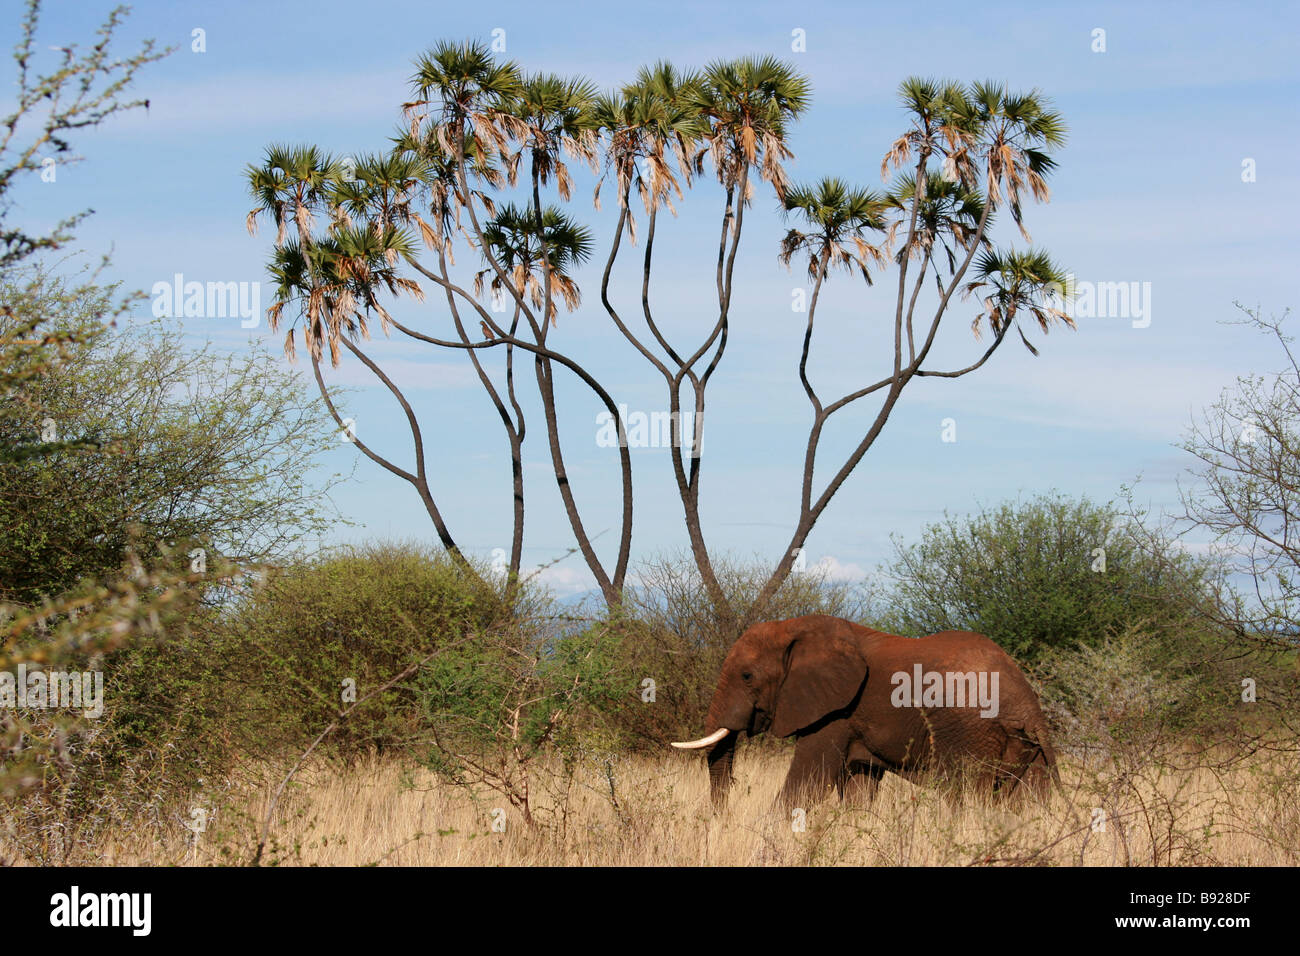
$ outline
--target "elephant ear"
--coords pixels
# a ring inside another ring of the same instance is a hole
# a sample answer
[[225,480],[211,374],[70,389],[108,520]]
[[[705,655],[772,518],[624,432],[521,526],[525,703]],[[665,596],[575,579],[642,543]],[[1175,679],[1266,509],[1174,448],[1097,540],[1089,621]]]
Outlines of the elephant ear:
[[866,679],[868,671],[867,663],[856,646],[843,638],[818,638],[814,636],[801,636],[794,640],[787,651],[787,674],[778,696],[771,731],[775,736],[786,737],[817,722],[829,714],[848,707],[857,695]]

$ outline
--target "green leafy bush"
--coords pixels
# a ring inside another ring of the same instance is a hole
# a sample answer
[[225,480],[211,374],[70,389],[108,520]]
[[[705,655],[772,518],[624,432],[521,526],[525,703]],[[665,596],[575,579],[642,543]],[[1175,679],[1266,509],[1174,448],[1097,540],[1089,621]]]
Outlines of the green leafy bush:
[[881,605],[884,629],[915,636],[951,629],[985,633],[1018,660],[1033,664],[1049,650],[1100,646],[1106,637],[1141,621],[1158,630],[1180,632],[1188,626],[1205,573],[1191,557],[1173,550],[1151,555],[1122,516],[1111,507],[1057,496],[1038,496],[1027,502],[1007,502],[965,518],[950,517],[926,528],[919,543],[906,546],[896,541],[894,558],[885,571],[891,585]]
[[[220,652],[230,663],[225,681],[243,700],[231,703],[232,716],[244,713],[254,737],[246,742],[247,752],[268,754],[302,749],[350,702],[360,699],[434,651],[511,621],[515,611],[485,575],[469,574],[441,551],[414,544],[373,544],[350,548],[276,571],[220,623]],[[413,680],[401,682],[359,708],[331,735],[326,752],[350,758],[365,752],[407,748],[422,738],[422,703]]]
[[533,824],[532,765],[545,752],[561,755],[570,780],[578,764],[609,745],[608,716],[627,700],[630,681],[620,667],[619,632],[597,625],[577,633],[568,632],[550,615],[536,614],[504,626],[473,633],[445,648],[422,670],[419,681],[432,741],[425,764],[449,781],[474,787],[483,785],[505,796]]

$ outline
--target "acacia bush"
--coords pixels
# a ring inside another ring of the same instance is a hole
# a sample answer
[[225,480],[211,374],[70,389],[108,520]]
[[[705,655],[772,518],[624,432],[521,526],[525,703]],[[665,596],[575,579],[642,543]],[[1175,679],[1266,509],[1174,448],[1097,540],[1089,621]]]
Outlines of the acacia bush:
[[[223,619],[206,645],[232,695],[230,714],[245,721],[243,751],[271,756],[299,752],[350,703],[366,695],[437,649],[511,621],[530,599],[527,593],[517,594],[513,605],[481,569],[471,573],[441,551],[410,543],[375,543],[345,548],[274,571]],[[421,729],[423,705],[413,680],[403,681],[359,708],[325,741],[326,753],[350,759],[363,753],[407,748],[425,737]]]
[[431,741],[424,764],[444,779],[478,794],[483,786],[505,797],[531,826],[537,823],[534,812],[537,790],[533,768],[539,758],[557,754],[565,772],[544,777],[552,789],[570,787],[579,766],[609,755],[612,740],[610,717],[627,702],[633,684],[619,653],[621,632],[598,625],[574,632],[567,616],[546,614],[534,612],[451,643],[422,668],[418,680]]
[[1141,752],[1159,744],[1172,731],[1180,702],[1197,695],[1196,677],[1189,673],[1171,673],[1152,662],[1148,635],[1133,627],[1118,635],[1106,635],[1099,644],[1058,651],[1051,657],[1052,673],[1041,694],[1046,714],[1056,730],[1057,750],[1077,756],[1100,753],[1110,755],[1120,750]]
[[[319,472],[316,458],[335,433],[322,401],[306,391],[306,384],[262,347],[237,356],[222,355],[211,343],[189,346],[175,320],[108,327],[97,317],[111,310],[111,288],[73,289],[65,278],[37,272],[26,282],[26,298],[10,318],[0,313],[0,341],[30,316],[55,312],[48,334],[68,337],[59,357],[23,383],[22,403],[7,403],[0,414],[0,448],[36,441],[42,453],[0,458],[0,598],[30,604],[66,591],[85,578],[117,573],[130,551],[152,566],[168,548],[184,570],[189,552],[201,547],[206,565],[218,563],[218,554],[243,563],[285,559],[305,537],[325,532],[335,520],[327,493],[340,478]],[[16,283],[0,280],[0,303],[15,301]]]
[[1050,650],[1099,646],[1108,636],[1145,621],[1153,632],[1181,634],[1195,618],[1200,588],[1210,586],[1209,569],[1187,554],[1170,548],[1155,554],[1145,548],[1146,537],[1112,506],[1058,495],[1040,495],[1026,501],[1005,502],[963,518],[950,516],[925,528],[919,542],[908,545],[896,540],[894,557],[884,569],[885,584],[880,609],[885,628],[914,637],[949,629],[976,631],[988,635],[1016,659],[1033,665]]
[[1230,637],[1207,626],[1190,627],[1176,634],[1158,631],[1138,622],[1094,645],[1053,649],[1043,656],[1037,674],[1044,706],[1061,748],[1077,755],[1100,755],[1109,760],[1167,757],[1169,752],[1207,750],[1226,744],[1238,756],[1246,755],[1277,728],[1277,710],[1290,694],[1300,654],[1276,654],[1264,649],[1240,649]]
[[34,609],[0,604],[4,644],[0,652],[0,670],[18,675],[18,666],[49,672],[103,672],[102,712],[91,702],[79,710],[25,706],[0,710],[0,802],[3,839],[25,856],[43,864],[65,862],[77,847],[92,844],[102,832],[150,819],[158,823],[172,801],[211,766],[185,750],[188,712],[179,700],[168,724],[159,726],[150,746],[142,748],[117,719],[131,710],[126,697],[133,685],[119,683],[113,663],[145,645],[163,646],[194,616],[204,612],[196,600],[203,590],[195,582],[167,570],[123,570],[105,582],[89,580]]

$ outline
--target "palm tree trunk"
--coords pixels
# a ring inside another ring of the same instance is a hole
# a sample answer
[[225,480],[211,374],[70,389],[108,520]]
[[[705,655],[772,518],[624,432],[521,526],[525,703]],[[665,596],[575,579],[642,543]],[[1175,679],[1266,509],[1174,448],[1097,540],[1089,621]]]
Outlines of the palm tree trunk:
[[[632,490],[630,456],[621,422],[619,427],[623,509],[619,552],[612,579],[606,572],[594,551],[577,507],[567,475],[559,439],[552,366],[548,357],[538,354],[535,362],[536,374],[542,398],[554,473],[571,526],[585,560],[595,576],[608,606],[611,610],[621,605],[626,570],[629,562],[632,527]],[[538,242],[542,251],[544,274],[544,291],[540,328],[534,330],[538,346],[545,348],[553,299],[550,262],[544,239],[542,209],[540,199],[540,174],[535,156],[532,165],[532,183]]]
[[[510,429],[514,512],[512,542],[508,570],[508,590],[512,593],[518,581],[521,568],[525,510],[524,501],[524,480],[522,466],[522,446],[525,436],[525,420],[516,395],[513,370],[513,346],[506,345],[506,368],[507,392],[515,417],[515,427]],[[510,331],[512,337],[516,335],[521,310],[516,306]]]

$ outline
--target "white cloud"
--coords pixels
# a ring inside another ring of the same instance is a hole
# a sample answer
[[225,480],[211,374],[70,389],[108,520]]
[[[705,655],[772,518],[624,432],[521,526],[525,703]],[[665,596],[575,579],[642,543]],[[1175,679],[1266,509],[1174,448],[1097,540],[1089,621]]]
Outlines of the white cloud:
[[521,568],[521,577],[527,577],[531,574],[535,574],[532,580],[551,590],[559,597],[575,596],[596,589],[597,585],[589,570],[583,568],[555,565],[538,571]]
[[851,562],[846,563],[841,561],[833,555],[826,555],[813,564],[809,564],[809,570],[814,570],[825,575],[826,580],[839,582],[846,581],[857,581],[865,578],[868,574],[859,564]]

